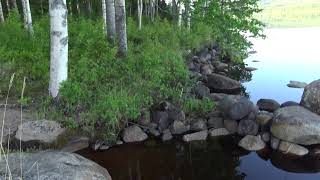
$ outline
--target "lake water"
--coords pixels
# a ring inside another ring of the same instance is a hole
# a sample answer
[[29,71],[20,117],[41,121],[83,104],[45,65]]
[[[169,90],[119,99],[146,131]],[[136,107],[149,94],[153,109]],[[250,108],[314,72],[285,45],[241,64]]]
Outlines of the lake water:
[[[128,144],[112,148],[110,150],[102,152],[94,152],[86,148],[78,153],[93,160],[108,169],[113,179],[114,180],[320,180],[320,157],[313,157],[309,156],[301,158],[293,157],[289,157],[267,150],[257,153],[250,153],[238,148],[236,137],[226,137],[208,140],[207,142],[196,142],[187,144],[177,140],[165,143],[154,140],[149,140],[139,144]],[[320,78],[320,28],[308,28],[304,29],[274,29],[266,30],[267,39],[263,40],[254,40],[254,48],[258,53],[254,54],[246,59],[246,63],[250,66],[258,68],[253,74],[252,81],[245,83],[244,84],[251,98],[255,102],[261,98],[272,98],[282,103],[286,101],[291,100],[299,102],[303,91],[302,89],[295,89],[289,88],[285,85],[291,80],[303,81],[308,83],[312,81]],[[251,62],[256,59],[260,62]]]

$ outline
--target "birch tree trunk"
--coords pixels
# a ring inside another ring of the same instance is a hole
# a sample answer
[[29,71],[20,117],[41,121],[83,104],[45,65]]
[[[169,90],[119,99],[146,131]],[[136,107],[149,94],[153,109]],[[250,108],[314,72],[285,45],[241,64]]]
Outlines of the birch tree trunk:
[[30,34],[33,34],[33,31],[32,20],[30,7],[29,0],[22,0],[23,18],[24,16],[24,26],[27,31],[29,31]]
[[9,12],[11,8],[10,5],[9,0],[6,0],[6,4],[8,12]]
[[60,84],[67,79],[68,51],[68,37],[67,14],[67,7],[66,0],[49,0],[50,27],[51,44],[50,57],[50,71],[49,94],[56,99],[59,93]]
[[107,19],[106,4],[106,0],[101,0],[102,9],[103,23],[103,31],[104,29],[106,36],[108,34],[107,31],[107,27],[106,22],[107,24]]
[[126,23],[126,19],[125,4],[125,0],[115,0],[115,5],[116,23],[117,36],[118,44],[118,52],[120,56],[126,56],[127,50],[127,42]]
[[115,12],[115,5],[114,0],[106,0],[106,21],[107,31],[107,35],[109,42],[113,43],[115,42],[116,32]]
[[12,7],[13,9],[17,9],[17,4],[16,0],[12,0]]
[[142,18],[143,8],[143,4],[142,0],[138,0],[138,26],[139,30],[141,30],[142,24]]
[[2,6],[1,1],[0,2],[0,23],[3,23],[4,22],[4,18]]
[[188,2],[186,6],[186,8],[187,14],[186,12],[187,16],[187,27],[190,31],[191,27],[191,2]]
[[183,5],[179,4],[178,9],[178,26],[181,27],[182,25],[182,6]]

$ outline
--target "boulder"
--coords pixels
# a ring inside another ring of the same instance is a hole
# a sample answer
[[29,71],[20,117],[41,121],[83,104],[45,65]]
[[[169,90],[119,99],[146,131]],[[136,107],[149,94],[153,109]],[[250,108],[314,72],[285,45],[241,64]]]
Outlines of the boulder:
[[159,137],[160,135],[160,133],[157,129],[153,128],[149,128],[148,131],[148,133],[156,137]]
[[[70,153],[66,152],[50,151],[34,153],[22,153],[21,158],[20,157],[20,153],[12,153],[8,155],[9,163],[8,163],[11,173],[12,177],[10,179],[21,179],[20,168],[20,161],[22,161],[22,166],[24,173],[22,179],[27,180],[32,180],[36,179],[43,180],[55,180],[59,179],[78,180],[90,180],[94,179],[105,180],[110,180],[112,179],[110,175],[107,170],[95,163],[77,154]],[[5,179],[5,173],[7,176],[7,168],[5,159],[1,157],[0,162],[0,179]]]
[[280,104],[276,101],[271,99],[260,99],[257,103],[257,105],[261,111],[262,110],[272,112],[273,112],[279,108],[280,108]]
[[294,81],[290,81],[287,85],[288,87],[293,88],[305,88],[308,84],[304,82]]
[[226,120],[228,119],[224,120],[224,127],[232,134],[236,133],[238,130],[238,122],[233,120]]
[[287,101],[283,103],[282,103],[280,107],[283,108],[283,107],[294,106],[299,106],[300,104],[296,102],[292,101]]
[[207,124],[208,128],[215,128],[213,129],[222,128],[224,127],[223,121],[223,118],[219,117],[210,117],[208,121],[207,120]]
[[240,82],[239,82],[228,77],[213,73],[209,75],[208,76],[208,81],[206,85],[214,92],[221,93],[233,94],[241,92],[240,91],[241,86]]
[[37,142],[50,144],[55,142],[57,140],[58,136],[62,134],[65,130],[59,123],[55,121],[44,120],[41,120],[37,121],[29,121],[25,122],[20,125],[19,126],[15,136],[15,138],[22,141],[23,142],[35,141]]
[[162,139],[161,137],[162,141],[168,141],[172,139],[173,137],[169,129],[168,129],[164,131],[162,135]]
[[206,64],[202,66],[201,65],[200,73],[203,75],[208,75],[212,73],[213,71],[213,67],[211,65],[207,64]]
[[228,64],[217,61],[215,61],[214,65],[217,70],[219,71],[223,71],[227,69],[228,68]]
[[271,138],[271,136],[269,132],[262,132],[260,133],[261,139],[265,142],[269,142]]
[[253,136],[257,135],[259,128],[258,124],[254,121],[252,120],[244,119],[242,120],[241,120],[238,126],[238,131],[237,131],[239,135],[245,136],[246,135],[253,135]]
[[190,130],[195,131],[199,131],[206,130],[207,128],[207,124],[206,120],[202,119],[196,119],[191,122]]
[[249,151],[257,151],[261,150],[265,148],[265,144],[262,140],[260,136],[256,136],[248,135],[246,136],[239,141],[238,145],[243,148]]
[[201,83],[197,83],[196,87],[195,87],[194,91],[197,97],[202,98],[211,96],[210,95],[210,89],[203,84]]
[[284,141],[281,141],[279,145],[278,150],[286,154],[290,154],[299,156],[303,156],[307,154],[308,154],[309,151],[305,147],[292,143]]
[[230,135],[230,133],[227,129],[223,128],[220,128],[216,129],[210,129],[209,131],[209,135],[212,137],[223,136]]
[[203,130],[205,131],[202,131],[190,134],[187,134],[183,136],[183,141],[187,142],[196,141],[201,141],[206,140],[208,135],[208,131],[207,130]]
[[146,133],[138,126],[136,125],[135,125],[125,128],[122,134],[123,141],[127,143],[136,142],[138,142],[146,140],[148,137]]
[[261,111],[257,114],[256,119],[256,121],[260,126],[264,126],[270,123],[273,117],[273,113],[272,113],[265,111]]
[[238,99],[240,98],[240,95],[235,95],[220,93],[211,93],[209,96],[209,98],[217,102],[217,101],[221,101],[225,99],[225,98]]
[[171,122],[169,120],[169,116],[167,112],[163,111],[156,111],[152,113],[152,121],[156,123],[157,124],[158,124],[160,132],[161,131],[162,131],[166,129],[167,129]]
[[319,144],[320,142],[320,116],[300,106],[291,106],[289,107],[285,107],[280,109],[275,112],[274,117],[272,122],[271,131],[272,135],[282,140],[298,144],[306,145]]
[[74,137],[68,141],[68,142],[61,150],[61,151],[68,152],[75,152],[85,148],[89,147],[89,138],[84,136],[79,136],[81,137]]
[[255,111],[255,107],[253,103],[248,99],[246,97],[232,98],[228,96],[220,103],[220,108],[223,113],[224,113],[224,117],[231,120],[239,120],[247,116],[252,112]]
[[316,113],[320,115],[320,79],[318,80],[313,82],[308,85],[304,88],[304,92],[302,97],[301,102],[300,104],[305,107],[312,111],[312,112]]
[[170,129],[171,133],[176,135],[185,133],[186,132],[190,130],[190,125],[185,125],[185,123],[181,121],[175,121],[171,124]]
[[280,142],[280,140],[279,139],[272,136],[271,135],[270,141],[270,145],[273,150],[277,150],[279,146]]

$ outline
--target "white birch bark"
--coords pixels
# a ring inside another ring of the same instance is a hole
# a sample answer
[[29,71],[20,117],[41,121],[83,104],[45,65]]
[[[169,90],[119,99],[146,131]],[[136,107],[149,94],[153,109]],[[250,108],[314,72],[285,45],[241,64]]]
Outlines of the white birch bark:
[[187,13],[187,27],[189,31],[191,28],[191,9],[192,11],[191,7],[191,3],[189,2],[187,5],[187,9],[186,7]]
[[32,20],[30,7],[29,0],[22,0],[23,18],[24,16],[24,26],[27,31],[29,31],[30,34],[33,34],[33,31]]
[[4,18],[2,6],[1,1],[0,2],[0,23],[3,23],[4,22]]
[[106,0],[106,21],[107,31],[107,35],[109,42],[113,43],[115,42],[116,32],[115,12],[115,5],[114,0]]
[[66,0],[49,0],[50,27],[51,44],[50,57],[50,75],[49,90],[49,94],[54,98],[58,96],[59,92],[60,84],[67,79],[68,49],[68,37],[67,14],[67,9]]
[[103,23],[103,29],[105,32],[106,35],[107,33],[107,23],[106,25],[107,21],[107,16],[106,12],[107,14],[106,9],[106,0],[101,0],[102,9]]
[[116,23],[117,36],[118,44],[118,51],[119,55],[124,56],[126,55],[127,51],[127,42],[126,23],[126,19],[125,4],[125,0],[115,0],[115,5]]
[[138,27],[140,31],[142,27],[142,18],[143,8],[143,4],[142,0],[138,0]]
[[180,3],[178,6],[178,26],[181,27],[182,25],[182,6]]
[[12,0],[12,8],[15,9],[17,8],[17,4],[16,0]]

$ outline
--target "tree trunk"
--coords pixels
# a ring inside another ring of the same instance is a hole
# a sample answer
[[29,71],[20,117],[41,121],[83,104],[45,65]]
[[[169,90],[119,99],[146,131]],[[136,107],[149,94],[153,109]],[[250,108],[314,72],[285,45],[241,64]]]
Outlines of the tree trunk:
[[76,0],[76,7],[78,15],[79,17],[81,14],[79,2],[79,0]]
[[182,4],[179,4],[178,9],[178,26],[181,27],[182,25]]
[[1,1],[0,2],[0,23],[3,23],[4,22],[4,18],[2,6]]
[[138,0],[138,26],[139,30],[141,30],[142,24],[142,18],[143,8],[143,4],[142,0]]
[[17,8],[17,4],[16,0],[12,0],[12,7],[13,9],[17,9],[18,7]]
[[68,37],[67,14],[67,9],[66,0],[49,0],[50,27],[51,44],[50,59],[50,71],[49,94],[56,99],[59,93],[60,84],[67,79],[68,51]]
[[87,8],[87,16],[90,17],[91,17],[92,13],[92,7],[91,0],[87,0],[86,2]]
[[29,0],[22,0],[23,18],[24,16],[24,26],[27,31],[31,34],[33,34],[33,31],[32,20],[30,7]]
[[186,12],[187,18],[187,27],[190,31],[191,27],[191,4],[189,1],[186,5],[186,10],[187,14]]
[[108,39],[110,43],[114,43],[115,41],[116,33],[115,10],[115,5],[114,0],[106,0],[106,17],[107,35]]
[[106,22],[107,24],[107,19],[106,4],[106,0],[101,0],[102,9],[103,23],[103,29],[105,32],[105,34],[109,34],[107,32],[107,27]]
[[11,8],[10,5],[9,0],[6,0],[6,4],[8,12],[9,12]]
[[126,23],[126,19],[125,4],[125,0],[116,0],[115,3],[116,24],[117,35],[118,45],[118,52],[120,56],[126,56],[127,52],[127,42]]

